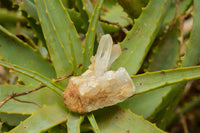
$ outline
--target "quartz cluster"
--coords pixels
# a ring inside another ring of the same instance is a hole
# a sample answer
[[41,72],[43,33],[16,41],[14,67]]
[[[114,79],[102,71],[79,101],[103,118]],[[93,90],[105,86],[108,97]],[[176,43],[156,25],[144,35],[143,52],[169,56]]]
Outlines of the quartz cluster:
[[108,71],[112,63],[119,57],[121,53],[121,49],[119,44],[113,44],[112,37],[108,34],[103,36],[102,35],[96,55],[91,58],[91,64],[88,70],[84,72],[81,76],[73,77],[69,80],[69,83],[66,89],[63,93],[64,102],[67,108],[75,112],[81,113],[85,113],[116,104],[125,100],[129,97],[133,95],[135,90],[135,87],[128,73],[125,68],[121,67],[116,71]]

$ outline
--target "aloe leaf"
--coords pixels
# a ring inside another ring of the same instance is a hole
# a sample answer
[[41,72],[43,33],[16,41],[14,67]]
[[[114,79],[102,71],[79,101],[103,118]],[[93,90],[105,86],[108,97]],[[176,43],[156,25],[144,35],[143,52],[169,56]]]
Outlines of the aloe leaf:
[[2,127],[3,123],[1,121],[0,123],[0,133],[2,133]]
[[186,49],[185,54],[182,60],[182,67],[193,66],[197,64],[200,56],[200,51],[198,50],[200,47],[200,38],[198,36],[200,30],[200,26],[198,22],[200,21],[200,16],[198,15],[200,6],[200,2],[198,0],[194,0],[194,4],[193,19],[193,29],[192,29],[189,41],[186,45]]
[[25,120],[28,116],[29,115],[25,115],[13,114],[0,113],[0,116],[1,122],[6,123],[10,126],[16,126],[21,123],[19,122]]
[[85,33],[86,31],[87,30],[83,28],[83,23],[84,23],[82,19],[80,17],[80,13],[78,12],[73,8],[74,9],[67,9],[67,13],[68,12],[71,19],[73,21],[77,31],[79,32],[77,33]]
[[35,5],[33,1],[29,0],[25,0],[21,1],[17,0],[14,2],[17,3],[19,6],[19,10],[22,10],[23,14],[27,19],[30,25],[35,31],[35,32],[38,37],[42,42],[44,45],[45,43],[45,41],[44,36],[42,32],[41,26],[38,23],[38,17]]
[[[173,109],[178,103],[183,93],[183,89],[181,89],[185,86],[186,82],[179,84],[173,86],[171,91],[168,93],[166,97],[164,97],[162,103],[156,108],[154,112],[148,119],[152,121],[157,123],[161,128],[165,128],[173,113]],[[198,15],[200,6],[200,2],[197,0],[195,0],[194,3],[193,22],[193,29],[192,29],[189,41],[186,46],[186,51],[184,56],[182,60],[182,64],[180,64],[184,67],[189,66],[193,66],[197,64],[198,62],[198,58],[200,55],[200,50],[199,52],[200,44],[200,40],[198,37],[199,32],[197,31],[200,31],[200,27],[198,23],[200,20],[200,16]],[[168,110],[166,112],[166,108],[167,106]]]
[[93,53],[94,41],[95,41],[96,29],[99,18],[100,12],[101,7],[103,3],[103,0],[98,0],[98,1],[95,7],[92,17],[90,18],[90,22],[87,34],[86,35],[85,46],[83,50],[83,71],[84,71],[88,68],[90,61],[90,57],[91,57]]
[[[47,46],[53,63],[56,70],[57,76],[60,77],[64,76],[72,72],[73,71],[72,67],[71,56],[71,51],[69,43],[69,38],[68,31],[70,32],[72,39],[73,45],[75,50],[76,48],[76,52],[75,52],[77,56],[79,55],[77,51],[78,49],[80,52],[81,47],[76,47],[80,44],[79,39],[78,36],[74,36],[75,30],[71,23],[72,22],[69,18],[69,17],[60,1],[58,1],[36,0],[36,7],[38,11],[39,16],[43,31],[47,42]],[[74,39],[76,40],[75,38],[78,38],[78,42],[74,43]],[[59,14],[56,13],[59,12]],[[75,57],[74,57],[72,58],[77,58]]]
[[[0,59],[12,64],[18,65],[27,69],[29,69],[37,72],[49,78],[55,78],[56,76],[55,71],[51,64],[46,60],[44,59],[39,55],[25,43],[20,40],[16,37],[10,33],[5,29],[1,26],[0,27],[0,38],[1,36],[0,43]],[[22,80],[26,83],[24,84],[29,84],[38,85],[38,82],[28,77],[21,74],[20,76],[20,80]]]
[[[65,107],[57,104],[54,105],[46,106],[34,113],[28,118],[24,121],[19,124],[21,125],[19,125],[10,131],[8,132],[11,133],[37,133],[46,131],[51,128],[66,121],[67,119],[66,115],[68,114],[68,113]],[[37,121],[40,120],[40,122]]]
[[[150,64],[148,70],[149,71],[163,70],[170,69],[174,68],[179,58],[179,49],[180,45],[178,39],[179,33],[178,26],[179,25],[175,24],[172,29],[162,41],[158,44],[159,46],[153,49],[153,57],[150,58]],[[135,113],[141,115],[145,118],[147,118],[159,105],[160,107],[164,96],[168,95],[169,91],[171,91],[175,92],[176,87],[175,89],[173,86],[167,86],[162,88],[153,90],[139,95],[136,95],[127,100],[120,105],[124,108],[129,108]],[[171,22],[174,16],[176,3],[174,0],[174,2],[170,8],[165,19],[166,24],[167,23]],[[185,10],[190,0],[185,0],[187,1],[181,1],[177,16],[178,17],[183,10]],[[166,101],[168,101],[170,105],[170,101],[174,102],[172,101],[174,100],[169,100],[173,97],[171,97]],[[170,93],[170,96],[174,95],[175,97],[176,93]],[[168,107],[167,105],[163,108],[165,109]],[[157,114],[156,116],[156,120],[158,118]]]
[[84,27],[82,28],[87,29],[88,27],[88,16],[86,12],[83,7],[83,3],[84,4],[82,0],[77,0],[76,3],[77,6],[80,13],[81,20],[82,18],[83,20],[84,26],[83,24]]
[[89,120],[91,125],[92,125],[94,133],[95,132],[96,133],[100,133],[100,131],[97,123],[93,114],[94,113],[91,113],[87,115],[87,116]]
[[[67,74],[71,72],[72,71],[72,67],[71,64],[70,59],[67,59],[66,54],[63,48],[64,47],[60,39],[58,38],[56,29],[54,25],[52,23],[49,16],[46,12],[46,10],[47,10],[45,5],[45,1],[42,0],[38,1],[37,0],[35,1],[36,5],[36,9],[37,9],[40,20],[41,26],[42,24],[42,29],[44,33],[45,38],[47,43],[48,50],[50,54],[52,61],[58,77],[64,76],[64,74]],[[69,50],[70,52],[70,48],[68,44]],[[68,38],[68,33],[66,37]],[[54,52],[55,51],[57,52]]]
[[[37,36],[41,39],[44,44],[45,44],[45,42],[44,37],[42,32],[41,27],[39,24],[39,20],[35,4],[33,1],[28,0],[24,0],[23,2],[18,0],[18,1],[14,2],[17,3],[20,7],[19,9],[23,11],[27,14],[26,18],[27,18],[32,28],[33,27],[36,31]],[[85,30],[80,27],[83,25],[83,20],[79,17],[80,13],[79,13],[73,9],[71,9],[67,8],[67,12],[69,13],[70,17],[74,23],[78,31],[85,32]],[[34,20],[34,21],[32,20],[33,18]],[[42,37],[44,38],[41,38]]]
[[52,128],[47,131],[49,133],[68,133],[65,126],[63,125],[65,124],[61,124]]
[[[174,15],[176,11],[176,9],[177,1],[172,1],[172,3],[169,10],[168,11],[164,21],[165,24],[169,24],[173,21]],[[184,1],[180,1],[177,12],[177,19],[188,7],[188,5],[190,5],[192,1],[193,0],[182,0]]]
[[130,23],[128,22],[132,22],[132,21],[125,12],[124,12],[122,7],[117,3],[115,4],[109,9],[107,9],[109,10],[105,12],[101,17],[106,20],[110,22],[113,22],[118,23],[122,26],[124,26],[124,27],[129,25]]
[[89,17],[90,18],[91,18],[94,10],[93,6],[90,0],[82,0],[83,7],[83,11],[84,9]]
[[[57,103],[62,103],[63,101],[62,97],[58,95],[53,91],[46,87],[39,90],[24,96],[17,97],[17,99],[24,101],[26,101],[33,102],[37,104],[37,105],[30,103],[23,103],[13,100],[11,100],[6,103],[0,108],[0,112],[11,114],[27,114],[27,115],[31,114],[36,111],[40,109],[40,107],[38,105],[42,106],[41,107],[45,104],[45,105],[49,105]],[[25,92],[31,89],[34,89],[34,86],[30,85],[26,86],[18,85],[0,85],[0,101],[1,101],[8,96],[14,93],[18,93]]]
[[25,24],[26,22],[25,18],[15,12],[11,12],[6,9],[2,8],[0,8],[0,24],[5,26],[5,24],[9,24],[16,25],[16,22],[20,22],[21,24]]
[[69,114],[67,117],[68,121],[67,119],[67,123],[68,133],[80,133],[80,126],[84,119],[84,116],[78,114],[70,113]]
[[155,53],[151,59],[150,64],[148,68],[148,71],[154,71],[170,69],[174,68],[177,64],[178,58],[179,60],[180,47],[180,43],[178,39],[179,33],[178,25],[176,23],[173,28],[167,35],[164,39],[155,50]]
[[34,79],[45,85],[54,91],[58,94],[61,95],[62,93],[62,88],[56,84],[51,80],[44,76],[34,71],[33,71],[20,67],[19,66],[6,63],[0,60],[0,65],[8,68],[12,70],[20,73],[30,77],[33,79]]
[[34,18],[34,19],[38,20],[38,17],[34,2],[30,0],[26,0],[20,1],[21,0],[16,0],[15,3],[17,3],[19,5],[20,9],[21,10],[22,10],[28,13],[30,17]]
[[165,132],[161,130],[154,125],[149,122],[145,120],[140,116],[138,116],[130,111],[131,110],[126,110],[122,109],[117,106],[112,106],[114,107],[110,107],[105,110],[99,111],[97,115],[96,114],[96,119],[101,132],[104,133],[143,133],[162,133]]
[[[175,25],[172,30],[172,31],[169,32],[165,39],[160,42],[157,47],[152,50],[154,52],[152,56],[149,60],[150,60],[150,64],[148,68],[149,71],[163,70],[170,69],[174,68],[179,58],[179,51],[180,45],[178,40],[178,36],[179,34],[177,25]],[[141,115],[145,118],[146,118],[153,112],[157,105],[159,105],[162,101],[162,97],[166,95],[169,91],[171,88],[171,86],[167,86],[162,88],[150,91],[150,92],[143,93],[139,95],[136,95],[130,98],[121,104],[122,107],[128,109],[130,108],[132,112]]]
[[123,8],[129,15],[132,19],[137,18],[140,14],[142,10],[142,7],[147,3],[142,2],[144,1],[138,0],[133,0],[135,1],[129,0],[118,0],[119,3]]
[[135,94],[138,94],[153,90],[154,89],[165,86],[170,85],[181,82],[185,81],[192,80],[200,78],[200,66],[196,66],[192,67],[188,67],[175,69],[169,70],[165,70],[154,72],[149,72],[135,76],[133,78],[133,83],[134,83],[136,87],[136,91]]
[[185,82],[177,84],[171,86],[171,90],[164,96],[161,103],[157,106],[153,112],[148,118],[148,120],[157,124],[161,129],[165,129],[169,120],[170,120],[171,116],[171,114],[176,113],[174,112],[176,105],[177,105],[179,101],[182,96],[183,92],[183,89],[186,84]]
[[[151,61],[148,69],[149,71],[164,70],[172,68],[177,67],[177,63],[179,59],[180,47],[180,43],[178,40],[179,33],[178,26],[176,23],[171,31],[169,32],[166,37],[162,42],[152,59],[149,59],[153,61]],[[164,96],[169,95],[167,94],[171,91],[175,92],[175,89],[177,89],[172,87],[174,86],[168,86],[158,89],[154,90],[150,92],[144,93],[135,97],[130,100],[133,101],[134,106],[131,107],[134,112],[138,114],[145,114],[144,117],[146,118],[152,114],[156,107],[161,106],[161,105]],[[142,107],[142,103],[146,103],[143,106],[147,106],[149,108],[142,108]],[[176,93],[172,94],[175,96]],[[170,102],[170,101],[171,100],[167,101]],[[145,100],[146,102],[143,101]],[[138,105],[139,103],[139,107]]]
[[170,7],[171,1],[165,0],[166,1],[155,0],[151,0],[147,7],[145,8],[140,16],[135,22],[135,23],[133,27],[121,44],[122,44],[122,49],[127,49],[122,52],[122,53],[120,57],[114,62],[111,68],[116,69],[120,67],[125,67],[126,69],[131,75],[136,74],[142,63],[149,49],[155,38],[160,27],[163,22],[167,9]]
[[[87,13],[89,17],[90,18],[91,18],[94,10],[93,6],[90,0],[82,0],[83,6],[83,11],[84,9]],[[97,37],[98,41],[99,41],[101,37],[104,33],[104,32],[99,22],[97,22]]]
[[[101,17],[103,20],[106,20],[113,23],[118,23],[120,26],[125,27],[129,25],[131,24],[129,23],[133,23],[132,22],[131,18],[128,17],[128,15],[118,3],[114,3],[111,8],[105,8],[108,10],[102,14]],[[114,32],[119,30],[120,28],[115,25],[109,24],[102,22],[101,21],[102,29],[103,27],[105,33],[109,33]]]
[[[54,25],[53,27],[55,26],[57,33],[62,43],[63,43],[64,49],[67,54],[71,53],[71,59],[75,58],[75,59],[77,62],[77,64],[81,64],[82,62],[82,44],[75,27],[66,9],[63,5],[61,1],[62,0],[56,1],[58,0],[43,0],[46,5],[47,13],[49,16],[51,20],[52,25]],[[75,54],[73,57],[72,50],[68,49],[69,41],[70,40],[68,36],[66,35],[70,34],[72,43],[73,45],[73,50]],[[58,11],[56,12],[55,13],[55,8]],[[59,16],[58,14],[59,12]]]
[[44,46],[46,45],[46,44],[43,33],[42,32],[41,26],[39,25],[38,20],[36,20],[28,15],[28,14],[25,13],[27,12],[22,11],[23,16],[25,16],[29,23],[27,24],[30,25],[32,27],[35,32],[34,36],[36,33],[36,35],[41,41]]

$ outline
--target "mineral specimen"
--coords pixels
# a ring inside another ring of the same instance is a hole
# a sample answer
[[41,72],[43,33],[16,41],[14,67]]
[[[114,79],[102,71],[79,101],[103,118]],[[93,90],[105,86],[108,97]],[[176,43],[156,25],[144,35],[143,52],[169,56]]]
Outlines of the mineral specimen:
[[108,34],[103,36],[102,35],[96,55],[91,58],[91,64],[88,70],[84,72],[81,76],[73,77],[69,80],[69,83],[66,89],[63,93],[64,102],[67,108],[75,112],[81,113],[85,113],[116,104],[125,100],[129,97],[133,95],[135,90],[135,87],[128,73],[125,68],[121,67],[116,71],[108,71],[109,68],[114,61],[120,56],[121,52],[120,45],[116,44],[113,45],[112,37]]

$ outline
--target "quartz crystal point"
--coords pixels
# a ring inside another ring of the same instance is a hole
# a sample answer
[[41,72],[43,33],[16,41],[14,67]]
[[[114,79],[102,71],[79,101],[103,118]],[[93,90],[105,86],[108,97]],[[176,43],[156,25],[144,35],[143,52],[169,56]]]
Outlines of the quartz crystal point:
[[125,100],[129,97],[133,95],[135,90],[135,87],[128,73],[125,68],[121,67],[116,71],[108,71],[109,68],[114,61],[120,56],[121,52],[120,45],[117,44],[113,45],[112,37],[108,34],[103,36],[102,35],[96,55],[91,58],[92,65],[91,63],[88,70],[84,72],[81,76],[73,77],[69,80],[69,83],[66,89],[63,93],[64,102],[67,108],[75,112],[81,113],[85,113],[116,104]]

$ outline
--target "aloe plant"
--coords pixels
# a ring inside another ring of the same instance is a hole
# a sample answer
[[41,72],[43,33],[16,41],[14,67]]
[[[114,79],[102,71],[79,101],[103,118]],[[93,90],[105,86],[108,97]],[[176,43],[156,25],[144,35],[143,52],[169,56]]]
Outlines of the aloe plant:
[[[131,5],[131,1],[119,1],[99,0],[95,2],[88,0],[79,0],[75,1],[67,0],[17,0],[12,2],[13,6],[18,7],[18,11],[3,13],[0,17],[0,65],[7,69],[18,77],[16,83],[5,83],[0,85],[0,132],[19,133],[33,133],[46,132],[51,133],[66,132],[73,133],[86,132],[105,133],[118,132],[137,133],[146,132],[151,133],[167,131],[167,127],[175,117],[174,111],[182,96],[184,91],[184,87],[187,81],[200,78],[200,66],[197,66],[198,60],[200,56],[200,42],[199,35],[200,27],[198,23],[200,20],[199,12],[200,6],[200,0],[186,0],[182,1],[162,0],[136,1],[137,5]],[[107,33],[112,34],[114,38],[123,38],[123,40],[117,43],[121,45],[122,53],[116,61],[111,65],[111,70],[115,70],[120,67],[124,67],[132,78],[136,90],[133,96],[118,104],[91,112],[83,114],[75,113],[65,107],[62,94],[66,88],[71,75],[78,76],[87,70],[90,63],[90,59],[95,53],[101,36]],[[19,38],[14,35],[16,27],[13,23],[21,23],[20,32],[24,31],[23,35],[27,35],[29,42]],[[183,27],[186,17],[193,18],[193,27],[185,35]],[[184,55],[180,55],[181,51],[180,48],[186,45]],[[24,15],[19,17],[12,14],[19,14],[20,11]],[[123,9],[128,5],[131,10]],[[127,30],[122,34],[123,28]],[[13,18],[6,21],[5,18]],[[8,21],[13,25],[7,25]],[[1,7],[0,10],[6,10]],[[101,21],[102,18],[107,21]],[[133,13],[136,8],[137,12]],[[186,39],[190,40],[185,43]],[[29,28],[26,27],[27,23]]]

